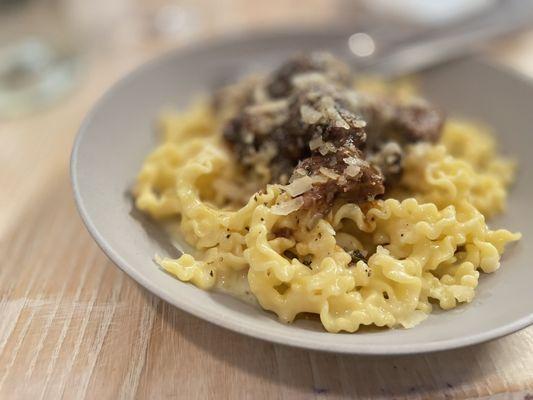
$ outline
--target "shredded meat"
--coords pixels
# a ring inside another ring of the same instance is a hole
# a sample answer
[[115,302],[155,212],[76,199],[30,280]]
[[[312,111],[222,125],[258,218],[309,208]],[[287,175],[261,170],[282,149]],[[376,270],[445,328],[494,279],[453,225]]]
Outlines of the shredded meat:
[[351,78],[350,70],[346,65],[327,53],[316,52],[309,54],[301,54],[292,58],[280,66],[271,76],[267,81],[266,89],[272,98],[280,98],[289,96],[293,90],[293,78],[298,75],[315,72],[321,74],[331,81],[339,83],[343,85],[349,85]]
[[313,177],[313,185],[301,195],[304,201],[303,208],[326,212],[337,197],[342,196],[359,203],[370,201],[384,193],[385,188],[401,178],[403,155],[402,146],[419,141],[437,141],[443,122],[442,114],[425,101],[417,99],[407,102],[400,102],[357,92],[349,86],[352,78],[346,65],[328,55],[313,53],[295,57],[265,78],[226,89],[226,95],[217,95],[215,109],[224,119],[224,136],[242,166],[251,174],[262,176],[268,182],[285,184],[307,176]]
[[420,99],[415,99],[406,103],[395,103],[385,99],[377,99],[373,97],[368,97],[361,111],[368,124],[367,130],[369,138],[369,144],[381,143],[388,140],[393,140],[402,145],[422,141],[431,142],[435,142],[439,139],[444,119],[442,113],[426,102]]
[[290,238],[291,237],[293,232],[292,229],[291,229],[287,227],[282,227],[284,228],[279,228],[277,229],[273,232],[276,237]]
[[[378,170],[363,159],[362,150],[345,147],[341,147],[335,152],[324,156],[320,155],[314,155],[301,161],[295,170],[293,179],[298,179],[299,170],[304,170],[309,175],[321,175],[320,169],[326,167],[339,176],[335,178],[326,177],[326,182],[314,184],[311,189],[303,193],[304,209],[315,209],[322,213],[328,211],[336,197],[342,195],[355,202],[364,202],[384,193],[384,186],[383,177]],[[346,163],[346,159],[355,161],[356,165]]]

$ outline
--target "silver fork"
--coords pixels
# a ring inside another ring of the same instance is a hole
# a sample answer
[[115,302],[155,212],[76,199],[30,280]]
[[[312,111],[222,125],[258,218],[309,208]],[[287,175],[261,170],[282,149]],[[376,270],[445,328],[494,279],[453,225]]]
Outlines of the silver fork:
[[486,10],[477,15],[449,24],[432,28],[419,29],[403,35],[394,35],[394,29],[371,28],[366,30],[362,30],[355,33],[368,42],[361,44],[375,49],[369,54],[358,55],[358,51],[353,51],[355,65],[357,69],[387,76],[396,76],[416,71],[437,63],[465,55],[481,44],[495,38],[521,30],[533,25],[533,0],[500,0]]

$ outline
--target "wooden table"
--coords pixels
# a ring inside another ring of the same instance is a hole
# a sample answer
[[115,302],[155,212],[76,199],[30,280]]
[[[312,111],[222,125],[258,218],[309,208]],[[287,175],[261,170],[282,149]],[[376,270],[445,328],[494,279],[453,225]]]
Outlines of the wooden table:
[[[82,118],[97,98],[116,78],[135,65],[168,47],[169,43],[152,39],[139,41],[122,51],[96,53],[90,60],[84,80],[74,94],[56,106],[27,118],[0,122],[0,317],[0,399],[117,398],[249,398],[253,399],[302,398],[326,399],[364,397],[464,398],[483,397],[533,399],[533,327],[499,340],[461,350],[416,356],[392,357],[350,357],[288,348],[238,335],[186,314],[147,292],[109,262],[84,229],[73,204],[68,174],[68,159],[72,140]],[[500,44],[492,53],[495,57],[533,76],[533,32]]]

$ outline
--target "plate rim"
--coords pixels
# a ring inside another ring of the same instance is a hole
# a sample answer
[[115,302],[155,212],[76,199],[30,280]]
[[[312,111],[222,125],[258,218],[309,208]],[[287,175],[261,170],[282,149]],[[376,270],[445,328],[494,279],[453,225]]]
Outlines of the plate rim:
[[[131,265],[112,247],[98,230],[86,208],[84,198],[80,192],[77,166],[81,143],[94,117],[100,110],[107,99],[111,97],[122,87],[153,66],[179,54],[185,55],[189,50],[208,49],[213,46],[217,47],[231,44],[274,39],[287,36],[317,34],[326,35],[322,32],[290,29],[282,32],[272,32],[266,31],[251,33],[244,37],[237,34],[231,34],[213,39],[193,42],[187,45],[169,50],[144,62],[125,73],[101,94],[84,118],[77,132],[72,148],[69,167],[71,185],[77,210],[87,230],[99,247],[113,264],[124,272],[145,289],[181,310],[207,322],[240,334],[285,346],[291,346],[303,349],[343,354],[383,356],[420,354],[457,349],[490,341],[513,333],[533,324],[533,312],[515,321],[481,333],[458,338],[427,342],[415,345],[411,344],[377,345],[361,344],[356,342],[348,345],[344,343],[319,343],[315,340],[309,340],[267,332],[253,326],[239,324],[230,319],[195,307],[190,303],[180,301],[158,287],[149,279],[140,273]],[[490,61],[485,57],[475,57],[475,61],[521,81],[531,86],[531,79],[526,75],[508,66]],[[335,31],[326,33],[331,36],[346,34],[345,31]]]

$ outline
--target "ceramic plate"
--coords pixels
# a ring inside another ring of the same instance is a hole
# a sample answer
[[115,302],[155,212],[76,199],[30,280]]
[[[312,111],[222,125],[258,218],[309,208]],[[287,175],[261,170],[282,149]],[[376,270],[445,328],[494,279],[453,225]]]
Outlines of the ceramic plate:
[[510,195],[508,212],[489,222],[491,226],[521,231],[525,237],[504,255],[501,269],[492,274],[482,275],[475,300],[471,303],[446,312],[435,311],[427,320],[412,329],[377,330],[352,334],[333,334],[325,332],[317,321],[299,321],[290,325],[280,323],[274,315],[224,294],[204,291],[175,279],[158,268],[152,260],[155,254],[177,257],[179,252],[156,225],[133,210],[129,191],[144,158],[157,143],[153,129],[155,116],[165,107],[182,108],[198,96],[224,81],[233,80],[252,71],[265,70],[297,51],[319,49],[331,51],[349,61],[350,57],[345,34],[292,33],[228,39],[172,52],[141,67],[114,85],[98,103],[86,119],[74,145],[71,163],[72,182],[79,211],[89,231],[104,251],[119,267],[147,289],[177,307],[213,323],[244,334],[282,344],[312,349],[355,354],[405,354],[450,349],[482,342],[513,332],[533,323],[533,269],[531,265],[533,253],[528,243],[533,233],[532,137],[533,121],[533,86],[525,79],[500,67],[472,59],[451,62],[418,74],[423,93],[450,114],[466,116],[492,126],[501,142],[502,152],[518,159],[520,169],[517,181]]

